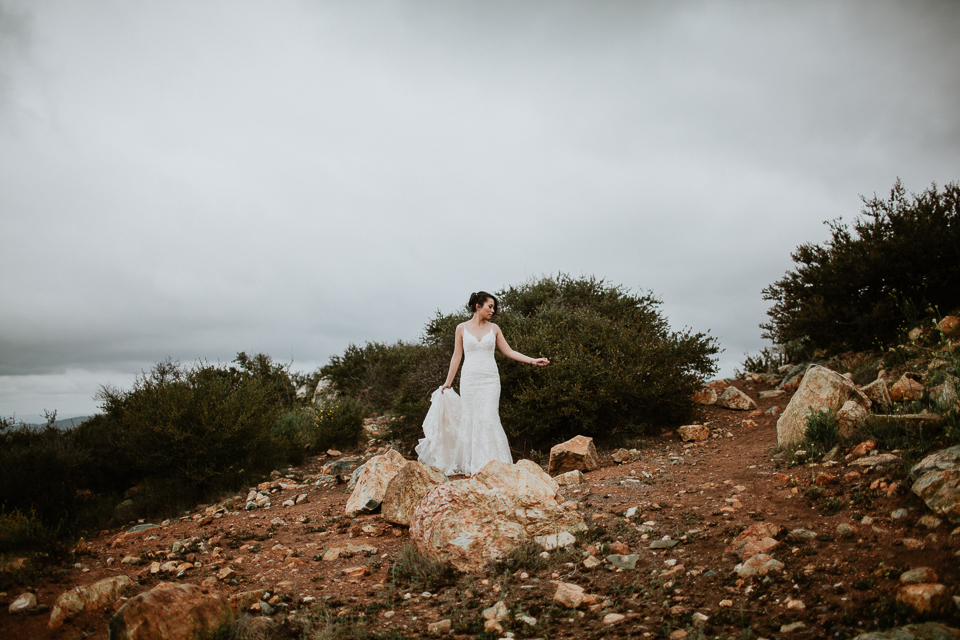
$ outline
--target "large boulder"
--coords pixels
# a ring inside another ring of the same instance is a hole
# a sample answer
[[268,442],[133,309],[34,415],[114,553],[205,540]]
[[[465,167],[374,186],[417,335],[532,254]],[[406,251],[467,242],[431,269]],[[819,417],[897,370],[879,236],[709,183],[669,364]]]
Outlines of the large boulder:
[[928,456],[911,469],[910,476],[913,481],[912,491],[923,500],[932,511],[955,522],[960,522],[960,444],[934,453]]
[[777,423],[777,438],[779,446],[786,446],[803,440],[805,433],[808,413],[826,410],[839,411],[848,400],[853,400],[868,409],[872,402],[847,378],[822,366],[814,365],[807,370],[798,389],[784,410]]
[[558,484],[532,461],[522,460],[514,465],[491,460],[475,477],[448,482],[432,489],[416,509],[410,531],[412,542],[421,553],[452,565],[463,571],[477,571],[490,562],[494,562],[525,542],[532,541],[551,547],[554,540],[572,540],[572,534],[587,528],[580,513],[571,505],[561,505],[557,499]]
[[599,467],[599,459],[592,438],[580,435],[569,440],[551,447],[548,469],[549,475],[553,476],[573,470],[591,471]]
[[392,523],[409,526],[412,520],[414,511],[428,492],[436,486],[447,482],[447,478],[440,470],[426,464],[414,461],[410,461],[400,469],[386,487],[381,507],[381,512],[384,520]]
[[101,580],[91,585],[78,587],[64,593],[59,597],[52,610],[48,625],[50,629],[57,629],[66,621],[83,611],[99,611],[110,610],[117,601],[136,585],[126,574]]
[[231,607],[227,600],[191,584],[160,585],[127,601],[110,620],[108,627],[110,640],[191,640],[199,635],[208,634],[228,622],[232,614]]
[[346,515],[352,518],[362,513],[370,513],[377,509],[382,503],[387,487],[396,474],[409,462],[398,452],[393,449],[383,454],[372,458],[363,465],[363,469],[346,504]]
[[758,408],[754,400],[732,385],[726,388],[717,400],[717,405],[728,409],[744,411],[751,410],[755,410]]

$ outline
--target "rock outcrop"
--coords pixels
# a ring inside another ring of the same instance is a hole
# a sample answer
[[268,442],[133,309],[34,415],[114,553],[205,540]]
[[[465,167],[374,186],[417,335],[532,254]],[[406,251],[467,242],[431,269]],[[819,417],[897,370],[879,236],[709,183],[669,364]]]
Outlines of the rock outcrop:
[[423,463],[412,461],[407,461],[389,482],[384,493],[381,512],[384,520],[391,523],[409,526],[412,522],[414,511],[428,492],[435,487],[447,482],[447,478],[440,470]]
[[551,447],[548,469],[549,475],[553,476],[573,470],[586,471],[591,471],[599,467],[599,459],[592,438],[580,435],[569,440]]
[[449,562],[462,571],[475,571],[505,555],[526,541],[535,541],[550,547],[551,541],[572,540],[572,533],[586,529],[586,525],[580,513],[571,505],[561,505],[557,500],[558,484],[530,460],[522,460],[513,465],[491,460],[475,477],[448,482],[431,490],[416,509],[410,531],[411,540],[420,552],[441,561]]
[[111,608],[122,596],[136,585],[127,575],[122,575],[105,579],[88,586],[75,588],[62,594],[54,605],[48,625],[50,629],[56,629],[60,627],[68,620],[83,611],[104,610]]
[[162,583],[156,587],[127,601],[109,621],[109,636],[111,640],[191,640],[199,634],[207,634],[229,621],[231,605],[218,595],[207,593],[199,587],[189,584],[171,585]]
[[960,522],[960,444],[931,454],[911,469],[910,476],[913,481],[912,491],[923,500],[932,511],[955,522]]
[[797,391],[791,399],[777,423],[777,435],[778,445],[785,446],[802,440],[805,433],[808,413],[826,410],[839,411],[848,400],[852,400],[869,409],[872,403],[851,381],[837,373],[824,367],[814,365],[809,368],[803,378]]

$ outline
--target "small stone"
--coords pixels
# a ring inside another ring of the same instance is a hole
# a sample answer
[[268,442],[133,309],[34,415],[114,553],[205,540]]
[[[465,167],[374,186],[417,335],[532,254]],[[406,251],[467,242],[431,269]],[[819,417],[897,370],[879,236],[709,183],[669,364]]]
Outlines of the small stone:
[[[671,631],[668,637],[671,640],[686,640],[688,637],[688,632],[684,629],[678,629]],[[678,613],[682,616],[682,611]]]
[[894,520],[902,520],[908,517],[909,513],[905,508],[901,508],[896,510],[891,513],[891,518]]
[[654,540],[649,546],[650,549],[671,549],[678,545],[678,541],[674,540]]
[[785,603],[788,610],[804,611],[806,607],[802,601],[798,599],[792,599],[788,598]]
[[619,542],[613,542],[608,545],[609,553],[616,554],[625,555],[630,553],[629,546],[623,543]]
[[442,635],[451,633],[452,629],[452,622],[449,618],[428,624],[428,632],[432,635]]
[[729,608],[733,606],[733,601],[729,599],[724,599],[719,602],[718,606],[722,608]]
[[902,541],[903,546],[909,550],[922,550],[924,546],[923,542],[920,540],[912,538],[903,538]]
[[217,577],[220,581],[228,581],[234,578],[237,574],[232,568],[226,567],[218,572]]
[[348,577],[359,578],[369,574],[371,570],[366,566],[359,566],[355,567],[350,567],[342,569],[342,574],[348,576]]
[[583,566],[588,569],[592,569],[603,564],[602,560],[595,556],[590,556],[582,562]]
[[9,614],[17,614],[27,612],[37,608],[38,603],[35,595],[29,592],[25,592],[18,597],[14,602],[9,605],[8,610]]
[[531,627],[535,627],[537,624],[537,619],[531,616],[527,615],[516,615],[516,620],[521,622]]
[[805,628],[805,624],[802,622],[796,622],[782,625],[780,629],[780,633],[789,633]]
[[735,572],[741,577],[764,576],[772,572],[779,572],[784,568],[784,564],[777,560],[766,554],[758,554],[753,556],[744,562],[735,566]]
[[920,567],[904,572],[899,579],[902,584],[938,583],[938,575],[934,569],[927,567]]
[[852,537],[856,532],[856,531],[850,524],[842,523],[837,526],[837,532],[841,537],[846,538]]
[[917,523],[918,526],[931,530],[938,528],[942,524],[942,520],[932,515],[927,515],[920,517]]
[[615,613],[609,613],[604,616],[603,620],[603,624],[608,625],[612,625],[617,624],[621,622],[626,619],[626,615]]
[[639,555],[635,554],[628,555],[614,554],[606,556],[606,561],[612,565],[617,569],[626,570],[634,570],[639,559]]
[[864,456],[876,449],[876,443],[872,440],[867,440],[855,446],[850,455],[855,458],[859,458]]
[[694,612],[692,616],[692,621],[695,626],[701,626],[709,620],[709,616],[699,612]]

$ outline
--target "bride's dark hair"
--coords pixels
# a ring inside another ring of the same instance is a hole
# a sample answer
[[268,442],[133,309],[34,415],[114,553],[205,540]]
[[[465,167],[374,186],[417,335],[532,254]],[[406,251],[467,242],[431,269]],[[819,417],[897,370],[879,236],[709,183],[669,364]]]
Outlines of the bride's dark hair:
[[496,314],[498,310],[498,301],[496,297],[484,291],[480,291],[471,294],[468,304],[466,306],[470,313],[476,313],[477,309],[477,305],[483,306],[488,299],[492,299],[494,303],[494,314]]

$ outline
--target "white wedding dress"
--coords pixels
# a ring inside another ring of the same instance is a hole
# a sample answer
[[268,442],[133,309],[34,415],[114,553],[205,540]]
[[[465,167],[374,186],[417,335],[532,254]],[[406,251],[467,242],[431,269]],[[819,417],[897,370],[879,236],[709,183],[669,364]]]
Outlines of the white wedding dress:
[[460,380],[461,397],[449,389],[443,394],[439,388],[431,396],[431,407],[424,422],[424,436],[416,447],[419,461],[440,468],[446,475],[475,474],[492,459],[512,464],[513,460],[499,416],[500,377],[494,356],[496,341],[492,328],[479,340],[464,326],[463,341],[464,360]]

